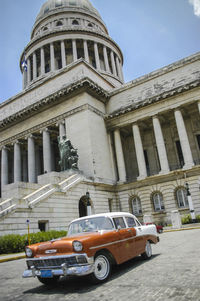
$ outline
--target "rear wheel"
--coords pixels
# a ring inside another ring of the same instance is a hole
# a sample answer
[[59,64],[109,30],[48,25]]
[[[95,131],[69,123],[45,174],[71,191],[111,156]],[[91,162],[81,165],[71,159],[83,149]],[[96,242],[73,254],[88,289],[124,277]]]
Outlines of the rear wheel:
[[48,286],[52,286],[56,285],[60,277],[61,276],[55,276],[52,278],[45,278],[37,277],[39,281],[43,284],[47,285]]
[[96,283],[101,283],[105,282],[109,278],[111,271],[111,262],[109,257],[107,254],[101,253],[102,254],[98,254],[95,258],[94,265],[94,272],[90,275],[90,279],[93,283],[98,284]]
[[151,245],[149,241],[147,241],[146,244],[145,248],[145,252],[140,255],[144,258],[142,259],[150,259],[152,255],[152,249]]

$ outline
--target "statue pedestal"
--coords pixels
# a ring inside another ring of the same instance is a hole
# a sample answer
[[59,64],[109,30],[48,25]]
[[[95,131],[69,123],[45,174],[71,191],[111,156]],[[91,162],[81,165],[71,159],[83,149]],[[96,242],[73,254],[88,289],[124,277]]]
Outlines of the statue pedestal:
[[83,173],[81,171],[77,170],[70,169],[70,170],[59,172],[55,172],[55,171],[38,176],[38,183],[42,185],[49,184],[57,184],[63,181],[68,178],[72,175],[77,174],[83,175]]

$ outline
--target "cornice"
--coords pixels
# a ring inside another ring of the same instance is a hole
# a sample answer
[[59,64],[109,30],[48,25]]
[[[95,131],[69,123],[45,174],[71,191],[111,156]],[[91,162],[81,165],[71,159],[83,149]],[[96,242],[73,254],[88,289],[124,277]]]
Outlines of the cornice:
[[71,96],[71,94],[76,93],[82,89],[98,97],[98,99],[104,103],[106,103],[107,99],[109,98],[109,94],[104,89],[97,85],[97,84],[87,77],[81,79],[74,83],[69,85],[54,93],[44,98],[16,113],[0,121],[0,131],[5,128],[12,124],[21,120],[27,119],[30,115],[34,115],[35,114],[39,111],[44,109],[50,105],[61,102],[64,96],[68,96],[67,97]]
[[0,149],[4,147],[6,145],[12,144],[14,142],[21,139],[25,139],[32,134],[33,134],[47,128],[52,125],[59,124],[59,122],[61,122],[66,118],[70,116],[78,113],[82,111],[89,110],[94,113],[102,117],[103,119],[105,116],[105,114],[100,111],[92,106],[88,104],[83,104],[85,105],[80,106],[53,118],[48,120],[48,121],[41,123],[36,126],[29,129],[7,139],[0,142]]
[[107,115],[106,117],[107,121],[109,119],[115,118],[121,115],[123,115],[130,112],[140,108],[144,107],[162,100],[173,96],[178,95],[185,92],[195,88],[200,87],[200,79],[199,79],[197,80],[196,80],[187,84],[180,86],[170,90],[154,96],[143,101],[136,103],[133,104],[123,108],[116,111],[111,114]]
[[200,61],[200,52],[199,52],[187,57],[161,68],[149,73],[123,85],[123,87],[117,88],[112,90],[112,92],[109,96],[113,96],[124,91],[142,84],[151,80],[167,73],[173,71],[182,67],[188,64],[190,64],[197,61]]

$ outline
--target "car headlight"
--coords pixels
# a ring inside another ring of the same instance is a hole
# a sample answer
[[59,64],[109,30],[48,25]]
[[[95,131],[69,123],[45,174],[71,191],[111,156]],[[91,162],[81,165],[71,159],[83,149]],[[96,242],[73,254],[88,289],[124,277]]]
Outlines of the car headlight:
[[76,252],[78,252],[82,251],[83,247],[82,243],[79,241],[73,241],[73,247]]
[[30,248],[26,248],[25,252],[27,257],[32,257],[33,256],[33,252],[32,251]]

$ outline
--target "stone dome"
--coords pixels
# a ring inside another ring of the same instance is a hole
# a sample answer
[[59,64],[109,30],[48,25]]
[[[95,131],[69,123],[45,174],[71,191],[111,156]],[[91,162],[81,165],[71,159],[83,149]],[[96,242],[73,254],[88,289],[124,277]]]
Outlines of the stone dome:
[[71,11],[69,10],[76,11],[81,11],[92,15],[97,17],[101,19],[101,17],[97,10],[96,10],[90,2],[89,0],[47,0],[42,6],[38,15],[37,14],[36,22],[38,21],[47,15],[51,14],[52,13],[50,12],[55,13],[55,10],[66,10]]

